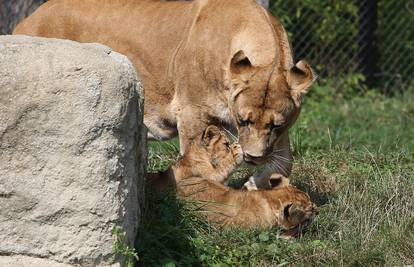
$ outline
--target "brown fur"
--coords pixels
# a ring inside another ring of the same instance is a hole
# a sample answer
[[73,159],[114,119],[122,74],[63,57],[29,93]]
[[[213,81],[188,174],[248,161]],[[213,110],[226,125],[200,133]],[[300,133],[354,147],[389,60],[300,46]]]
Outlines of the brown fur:
[[[297,234],[297,227],[311,222],[317,212],[316,206],[311,201],[307,194],[292,186],[280,187],[271,190],[251,191],[238,191],[225,186],[216,181],[224,173],[230,174],[237,164],[239,150],[235,145],[231,149],[222,145],[228,142],[224,135],[214,126],[210,126],[202,136],[211,135],[207,139],[201,137],[194,140],[190,145],[185,155],[169,170],[165,173],[152,176],[152,186],[160,190],[165,190],[167,184],[175,183],[179,195],[204,202],[203,208],[208,219],[222,225],[249,227],[265,227],[280,226],[285,229],[293,229],[292,235]],[[214,168],[205,163],[213,161],[218,161]]]
[[299,114],[302,97],[309,89],[315,78],[310,66],[303,61],[295,65],[286,32],[280,23],[253,0],[204,0],[182,1],[130,0],[50,0],[15,28],[14,34],[21,34],[69,39],[81,42],[97,42],[102,43],[128,56],[134,64],[144,82],[145,90],[145,108],[144,121],[149,130],[149,138],[168,139],[180,134],[180,152],[184,154],[190,142],[206,127],[211,124],[237,129],[240,137],[239,141],[244,153],[245,160],[257,164],[268,162],[263,172],[255,176],[249,189],[268,186],[269,176],[278,173],[289,176],[291,168],[291,155],[287,130],[294,122]]

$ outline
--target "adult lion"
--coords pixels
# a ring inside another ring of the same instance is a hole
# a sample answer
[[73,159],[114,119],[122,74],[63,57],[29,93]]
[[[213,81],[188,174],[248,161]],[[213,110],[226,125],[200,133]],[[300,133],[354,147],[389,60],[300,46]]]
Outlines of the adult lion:
[[291,155],[287,130],[295,121],[299,113],[303,95],[307,93],[315,78],[311,67],[303,61],[293,64],[292,53],[286,32],[277,20],[253,0],[204,0],[182,1],[130,0],[50,0],[15,28],[14,34],[21,34],[69,39],[81,42],[98,42],[109,46],[115,50],[128,56],[135,65],[144,83],[145,89],[145,108],[144,121],[149,130],[149,137],[161,140],[169,139],[179,135],[181,153],[185,153],[188,143],[210,124],[237,129],[245,160],[256,164],[267,162],[262,172],[251,178],[246,185],[250,189],[269,186],[269,176],[278,173],[289,176],[291,168]]

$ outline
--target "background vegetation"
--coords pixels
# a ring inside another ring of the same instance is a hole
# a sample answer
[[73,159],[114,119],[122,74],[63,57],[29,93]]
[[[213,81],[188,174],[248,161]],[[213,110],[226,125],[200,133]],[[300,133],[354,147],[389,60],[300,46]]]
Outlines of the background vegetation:
[[[367,0],[354,1],[316,0],[271,0],[270,5],[270,11],[281,20],[290,35],[297,59],[308,59],[323,77],[336,80],[334,87],[342,90],[343,78],[356,73],[363,73],[368,68],[373,68],[373,75],[372,79],[377,89],[383,92],[392,93],[414,86],[414,26],[414,1],[377,0],[377,11],[370,8]],[[375,49],[369,50],[363,49],[370,41],[366,40],[367,34],[364,30],[370,27],[372,23],[364,20],[376,13],[374,39],[372,44]],[[375,65],[367,65],[359,51],[364,51],[364,57],[370,54],[374,57]]]

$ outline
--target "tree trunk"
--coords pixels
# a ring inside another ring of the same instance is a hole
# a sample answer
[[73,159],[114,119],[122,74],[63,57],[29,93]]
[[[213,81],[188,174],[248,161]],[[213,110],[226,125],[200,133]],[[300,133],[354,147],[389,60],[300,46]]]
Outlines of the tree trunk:
[[48,0],[0,0],[0,34],[10,34],[16,25],[22,20],[29,15],[35,10],[42,4]]

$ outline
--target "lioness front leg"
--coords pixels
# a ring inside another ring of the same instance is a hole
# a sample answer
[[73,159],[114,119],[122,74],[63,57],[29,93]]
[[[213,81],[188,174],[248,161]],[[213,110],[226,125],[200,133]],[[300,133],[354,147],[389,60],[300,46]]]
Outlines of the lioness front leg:
[[289,178],[292,168],[292,163],[293,159],[290,147],[289,137],[287,131],[280,139],[278,143],[277,142],[275,146],[272,154],[262,170],[250,177],[248,181],[244,185],[245,188],[250,191],[260,189],[268,189],[276,186],[280,187],[284,186],[289,185]]
[[195,137],[199,136],[208,125],[206,118],[195,108],[191,106],[189,106],[178,110],[177,115],[177,128],[179,136],[180,150],[180,154],[184,155],[187,150],[188,146]]

